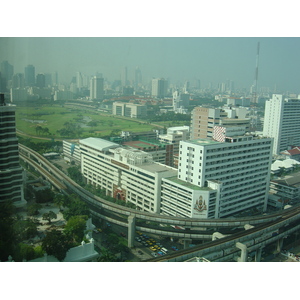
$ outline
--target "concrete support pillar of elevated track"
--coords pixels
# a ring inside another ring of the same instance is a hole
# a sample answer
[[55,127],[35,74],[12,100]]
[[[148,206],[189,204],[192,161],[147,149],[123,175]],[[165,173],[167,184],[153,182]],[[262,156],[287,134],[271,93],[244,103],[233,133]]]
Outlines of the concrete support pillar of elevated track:
[[255,252],[255,262],[260,262],[261,260],[262,248],[258,248]]
[[241,256],[237,258],[237,261],[240,262],[247,262],[248,254],[248,250],[246,245],[239,242],[237,242],[235,246],[241,250]]
[[135,215],[130,215],[128,218],[128,247],[130,248],[134,247],[135,230],[135,219],[136,219]]
[[276,250],[277,252],[281,252],[283,244],[283,236],[282,238],[278,239],[276,245]]
[[192,242],[192,239],[183,239],[184,250],[185,249],[187,249]]

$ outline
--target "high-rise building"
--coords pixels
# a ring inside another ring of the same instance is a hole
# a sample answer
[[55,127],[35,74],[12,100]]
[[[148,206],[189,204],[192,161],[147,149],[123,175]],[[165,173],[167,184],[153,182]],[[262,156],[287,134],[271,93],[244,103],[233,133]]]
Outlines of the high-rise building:
[[15,113],[16,107],[13,105],[6,104],[4,98],[4,94],[0,94],[0,202],[8,201],[12,201],[15,206],[23,206],[26,202],[24,198],[23,187],[23,170],[19,163],[19,158],[18,141],[16,135],[15,117]]
[[151,93],[153,97],[162,98],[164,98],[167,93],[167,81],[163,78],[153,78],[152,81],[152,93]]
[[24,74],[22,73],[17,73],[13,75],[12,80],[12,88],[24,88],[25,84]]
[[284,99],[282,95],[277,94],[273,94],[272,98],[266,102],[265,107],[265,111],[263,131],[263,136],[274,137],[274,143],[273,154],[278,154],[282,151],[290,149],[294,146],[300,146],[300,96],[296,99]]
[[250,118],[244,118],[244,111],[242,110],[230,108],[223,109],[219,108],[208,108],[199,106],[201,107],[195,107],[192,112],[191,119],[191,139],[206,138],[213,138],[213,129],[215,125],[246,126],[246,131],[248,131],[250,127]]
[[190,95],[191,94],[187,93],[188,92],[182,93],[177,90],[173,94],[173,108],[176,113],[179,110],[177,109],[183,108],[187,109],[189,105]]
[[95,100],[103,100],[104,96],[104,79],[96,76],[94,76],[90,81],[90,99]]
[[36,79],[36,86],[40,88],[44,88],[46,86],[45,81],[45,75],[43,74],[37,74]]
[[3,61],[1,64],[1,68],[0,70],[2,75],[7,81],[11,80],[14,73],[14,70],[13,65],[9,64],[9,62],[7,61]]
[[128,77],[127,67],[123,67],[121,71],[121,82],[122,86],[127,86],[128,84],[128,79],[127,75]]
[[27,65],[29,66],[25,67],[25,86],[35,86],[35,67],[32,65]]
[[259,208],[265,211],[267,206],[270,176],[270,171],[272,160],[272,138],[260,138],[249,135],[245,135],[245,130],[240,127],[228,127],[216,126],[215,138],[219,140],[207,139],[200,139],[184,141],[180,142],[180,149],[178,169],[178,177],[163,179],[162,184],[161,209],[162,213],[168,215],[176,215],[185,217],[208,218],[220,218],[229,216],[250,208]]
[[135,89],[139,89],[137,88],[141,87],[142,83],[142,74],[140,68],[137,66],[135,70]]

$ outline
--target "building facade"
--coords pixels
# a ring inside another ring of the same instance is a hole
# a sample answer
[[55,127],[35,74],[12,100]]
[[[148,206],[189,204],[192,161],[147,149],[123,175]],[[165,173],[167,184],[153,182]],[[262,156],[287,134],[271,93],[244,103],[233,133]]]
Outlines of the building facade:
[[159,98],[163,98],[166,96],[167,92],[167,81],[163,78],[155,78],[153,79],[152,80],[152,90],[151,95],[154,97]]
[[300,145],[300,97],[297,99],[284,99],[282,95],[277,94],[273,94],[272,98],[266,102],[265,107],[265,111],[263,131],[263,136],[274,137],[274,145],[273,154],[278,154],[282,151],[290,149],[294,146]]
[[147,116],[147,106],[145,105],[128,103],[120,102],[114,102],[113,104],[112,111],[113,115],[126,116],[124,117],[135,118],[143,118]]
[[98,188],[106,190],[106,194],[119,200],[132,203],[136,206],[137,210],[140,210],[155,213],[160,213],[161,185],[162,179],[176,175],[176,170],[172,168],[153,162],[152,156],[148,153],[135,149],[126,149],[119,146],[118,144],[101,139],[95,138],[80,139],[81,165],[81,171],[88,184],[92,184]]
[[93,100],[103,100],[104,96],[104,79],[96,76],[94,76],[90,81],[90,99]]
[[[226,137],[224,142],[211,139],[201,139],[185,141],[180,142],[180,147],[178,167],[178,177],[173,184],[173,188],[170,180],[168,180],[169,188],[169,193],[168,197],[178,198],[177,192],[182,189],[183,182],[189,185],[189,192],[186,187],[185,198],[187,207],[193,208],[197,207],[198,217],[205,218],[219,218],[226,217],[249,208],[260,208],[265,211],[267,206],[270,177],[270,171],[272,159],[272,150],[273,140],[270,138],[260,138],[248,135]],[[162,213],[168,214],[168,211],[163,207],[168,207],[168,201],[164,193],[162,197]],[[186,214],[187,218],[194,214]],[[164,190],[165,185],[161,186]]]
[[229,107],[221,109],[222,108],[208,108],[199,106],[193,109],[191,117],[191,139],[208,138],[212,138],[213,134],[214,126],[222,125],[225,126],[245,126],[247,132],[250,127],[250,119],[245,118],[245,110],[234,108],[234,109]]
[[16,207],[25,205],[26,203],[24,196],[23,188],[24,174],[23,170],[19,162],[19,155],[18,142],[16,134],[15,115],[16,106],[10,105],[5,104],[4,98],[4,94],[0,94],[0,141],[0,202],[7,201],[12,201]]

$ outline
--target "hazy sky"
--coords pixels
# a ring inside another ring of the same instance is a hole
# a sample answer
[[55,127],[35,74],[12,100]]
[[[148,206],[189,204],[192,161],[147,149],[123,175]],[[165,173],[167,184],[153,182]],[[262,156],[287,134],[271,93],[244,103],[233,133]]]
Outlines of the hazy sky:
[[0,39],[0,61],[7,60],[14,66],[14,72],[24,72],[24,67],[29,64],[34,64],[37,73],[47,73],[57,71],[59,75],[59,79],[69,83],[77,70],[89,76],[99,72],[109,80],[120,79],[121,67],[128,66],[128,80],[134,79],[134,68],[139,65],[145,83],[153,77],[161,77],[170,78],[170,82],[190,80],[197,78],[201,80],[201,86],[205,87],[210,81],[214,84],[224,82],[228,79],[234,81],[235,87],[244,87],[249,88],[254,82],[256,62],[257,45],[260,41],[258,87],[268,86],[272,89],[277,85],[277,90],[300,93],[300,37],[264,38],[247,37],[243,38],[235,37],[222,38],[196,37],[150,37],[142,38],[136,37],[124,38],[92,37],[78,38],[74,37],[66,38],[60,37],[56,38],[48,37],[5,37]]

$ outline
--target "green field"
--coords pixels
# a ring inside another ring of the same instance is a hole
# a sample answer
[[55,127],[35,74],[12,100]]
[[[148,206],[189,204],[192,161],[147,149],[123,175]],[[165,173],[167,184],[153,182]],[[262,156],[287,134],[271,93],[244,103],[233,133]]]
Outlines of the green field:
[[[142,120],[121,118],[111,115],[89,110],[64,107],[56,105],[49,106],[33,107],[17,107],[16,116],[16,128],[26,134],[43,137],[66,138],[66,136],[62,136],[56,131],[65,127],[65,123],[70,123],[79,124],[82,130],[79,136],[69,136],[69,138],[83,138],[92,136],[97,137],[106,136],[110,135],[113,130],[131,131],[136,132],[149,131],[155,128],[156,125],[144,124]],[[49,134],[43,133],[36,131],[38,126],[49,129]]]

